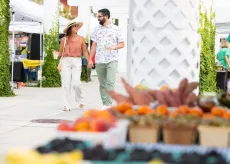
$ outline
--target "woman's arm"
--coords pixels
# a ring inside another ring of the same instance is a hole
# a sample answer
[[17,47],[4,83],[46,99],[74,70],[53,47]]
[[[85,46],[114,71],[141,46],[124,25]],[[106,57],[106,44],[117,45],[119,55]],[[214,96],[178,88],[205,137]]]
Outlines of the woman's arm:
[[228,65],[229,70],[230,68],[230,63],[227,55],[226,54],[225,59],[225,60]]
[[64,45],[65,39],[65,37],[61,39],[60,48],[59,50],[58,57],[61,57],[63,52]]

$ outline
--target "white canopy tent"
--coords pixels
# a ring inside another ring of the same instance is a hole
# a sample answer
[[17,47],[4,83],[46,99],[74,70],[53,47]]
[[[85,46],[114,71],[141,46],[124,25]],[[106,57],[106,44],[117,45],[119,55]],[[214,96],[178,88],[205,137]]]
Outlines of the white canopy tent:
[[[219,51],[220,45],[220,39],[225,38],[227,38],[230,32],[230,17],[229,13],[230,7],[230,1],[228,0],[214,0],[213,8],[216,14],[216,33],[215,50],[216,52]],[[204,0],[210,5],[211,5],[211,1],[209,0]]]
[[228,0],[202,0],[204,1],[204,5],[208,13],[211,6],[212,4],[213,6],[213,10],[215,11],[216,17],[216,31],[217,35],[225,36],[229,34],[230,32],[230,17],[229,13],[230,7],[230,1]]
[[10,22],[10,24],[9,31],[11,32],[15,31],[16,32],[34,33],[35,33],[39,34],[40,32],[43,33],[43,32],[42,28],[39,22],[25,22],[17,21],[13,22],[14,21]]
[[217,34],[222,35],[228,35],[230,32],[230,13],[229,15],[230,7],[230,1],[228,0],[215,0],[215,4],[214,4],[216,12],[216,28]]
[[[15,14],[15,23],[14,25],[15,31],[31,33],[40,33],[40,22],[43,23],[44,21],[44,6],[30,1],[28,0],[10,0],[10,2],[11,12]],[[60,33],[63,33],[63,30],[68,21],[66,18],[60,17],[59,16]],[[13,28],[13,26],[12,28],[13,22],[11,21],[10,27],[9,29],[11,33]],[[43,33],[43,27],[41,32]],[[10,19],[13,20],[13,17]]]
[[[13,21],[11,22],[10,23],[9,31],[12,32],[13,32],[13,27],[14,29],[14,31],[17,32],[33,33],[39,34],[40,33],[44,34],[43,33],[43,28],[40,24],[40,22],[27,22],[15,21],[13,26]],[[66,26],[63,26],[59,27],[59,33],[62,34],[65,27]]]
[[[9,31],[13,33],[13,42],[12,51],[13,53],[11,59],[14,63],[15,57],[15,50],[14,39],[15,41],[14,34],[15,32],[19,32],[34,33],[40,34],[40,57],[41,63],[40,67],[42,73],[42,64],[44,60],[44,58],[42,55],[42,36],[43,32],[44,12],[44,6],[38,4],[30,1],[28,0],[10,0],[11,14],[11,20],[10,24]],[[59,26],[60,31],[58,32],[63,33],[64,28],[68,21],[68,20],[62,17],[59,17],[59,22],[60,28]],[[13,65],[15,64],[12,64],[12,85],[13,83],[13,72],[14,68]],[[41,87],[42,85],[42,78],[40,78],[41,82]],[[12,87],[13,89],[13,84]]]

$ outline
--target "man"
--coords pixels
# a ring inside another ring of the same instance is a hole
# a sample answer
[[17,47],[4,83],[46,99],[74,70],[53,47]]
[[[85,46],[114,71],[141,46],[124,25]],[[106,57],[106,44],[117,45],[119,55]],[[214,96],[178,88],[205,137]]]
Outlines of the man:
[[90,58],[91,60],[89,64],[92,65],[92,59],[95,54],[96,54],[96,60],[95,58],[96,66],[96,70],[98,77],[98,78],[100,85],[100,92],[103,105],[102,109],[104,109],[109,108],[112,104],[112,100],[108,94],[107,93],[108,90],[114,90],[118,60],[118,49],[120,49],[124,47],[124,40],[121,34],[119,27],[110,22],[110,11],[107,9],[102,9],[98,11],[98,20],[100,25],[94,29],[94,31],[91,37],[92,42],[93,41],[90,54]]

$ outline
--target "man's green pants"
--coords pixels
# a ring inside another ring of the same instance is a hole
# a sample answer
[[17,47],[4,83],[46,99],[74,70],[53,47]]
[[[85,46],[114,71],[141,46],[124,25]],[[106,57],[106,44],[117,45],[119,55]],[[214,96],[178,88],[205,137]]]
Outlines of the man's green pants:
[[98,78],[100,85],[100,93],[103,104],[103,105],[107,106],[111,106],[112,104],[112,100],[110,96],[108,95],[107,91],[114,90],[115,82],[116,79],[117,65],[118,62],[116,61],[111,61],[113,62],[102,64],[96,64],[96,70]]

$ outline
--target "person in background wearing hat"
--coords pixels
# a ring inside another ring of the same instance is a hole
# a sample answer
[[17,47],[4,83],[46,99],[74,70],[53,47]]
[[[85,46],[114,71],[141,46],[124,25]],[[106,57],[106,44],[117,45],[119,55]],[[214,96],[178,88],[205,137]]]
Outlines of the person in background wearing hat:
[[80,78],[81,74],[81,68],[82,64],[81,59],[82,52],[88,61],[89,57],[89,56],[88,52],[86,48],[86,44],[84,38],[78,35],[78,30],[82,27],[83,23],[78,21],[79,20],[75,19],[71,21],[70,21],[67,26],[64,30],[65,36],[61,41],[60,46],[59,57],[63,56],[62,61],[61,76],[62,82],[62,86],[64,89],[64,111],[70,111],[71,109],[71,88],[73,88],[75,95],[75,100],[78,104],[80,108],[84,108],[84,103],[82,90],[80,87],[81,82]]
[[96,54],[96,70],[98,77],[100,85],[100,92],[103,105],[102,109],[104,109],[109,108],[112,104],[112,100],[110,96],[108,95],[107,91],[112,90],[114,90],[116,76],[118,60],[118,49],[120,49],[124,47],[124,40],[121,34],[120,28],[112,23],[109,19],[110,19],[110,11],[107,9],[102,9],[98,11],[98,20],[100,25],[94,29],[94,31],[91,37],[91,39],[93,42],[91,47],[90,58],[90,64],[92,64],[92,59],[95,54]]

